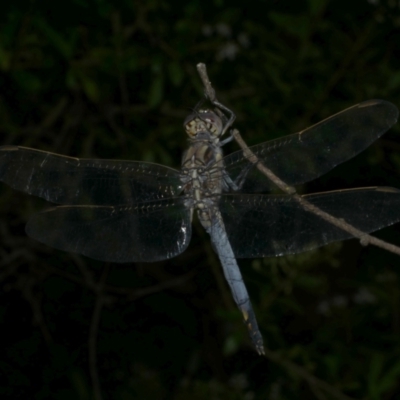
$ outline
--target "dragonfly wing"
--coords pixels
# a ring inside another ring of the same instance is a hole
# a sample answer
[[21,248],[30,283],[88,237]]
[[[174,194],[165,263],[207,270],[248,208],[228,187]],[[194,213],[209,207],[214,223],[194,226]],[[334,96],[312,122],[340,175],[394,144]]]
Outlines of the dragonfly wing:
[[135,204],[131,206],[59,206],[34,215],[28,222],[26,230],[29,236],[45,244],[58,249],[70,252],[78,253],[97,260],[120,263],[137,262],[153,262],[174,257],[184,251],[188,245],[191,235],[191,218],[190,211],[185,207],[181,198],[176,198]]
[[[397,122],[398,110],[392,103],[381,100],[370,100],[356,105],[330,117],[298,133],[287,136],[250,147],[251,151],[257,156],[259,160],[288,185],[297,185],[314,179],[324,174],[337,165],[353,157],[366,148]],[[227,174],[234,180],[241,176],[242,171],[249,170],[240,191],[245,193],[269,191],[277,187],[262,174],[243,155],[243,151],[237,151],[224,158]]]
[[181,183],[179,177],[179,171],[157,164],[133,161],[113,160],[79,159],[23,147],[11,146],[1,146],[0,151],[0,180],[18,190],[40,197],[57,204],[79,204],[112,205],[128,204],[177,196],[181,189]]
[[[332,242],[352,238],[351,234],[329,223],[310,211],[306,211],[294,197],[283,195],[223,195],[219,205],[229,239],[236,257],[241,258],[276,256],[298,253],[317,248]],[[400,190],[392,188],[379,187],[346,190],[307,195],[302,197],[313,205],[337,218],[342,219],[351,225],[366,233],[372,232],[400,221]]]

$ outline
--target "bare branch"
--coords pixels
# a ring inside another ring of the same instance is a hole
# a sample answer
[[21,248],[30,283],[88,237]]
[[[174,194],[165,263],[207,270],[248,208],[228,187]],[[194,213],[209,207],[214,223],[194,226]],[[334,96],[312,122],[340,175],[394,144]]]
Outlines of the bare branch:
[[296,193],[294,188],[287,185],[268,168],[260,162],[255,154],[251,152],[247,145],[243,140],[238,131],[234,129],[233,135],[238,144],[243,150],[244,154],[249,161],[256,165],[257,168],[284,192],[290,195],[303,206],[304,209],[317,215],[321,218],[341,229],[351,234],[353,237],[358,238],[363,246],[370,244],[380,247],[395,254],[400,255],[400,248],[370,235],[360,230],[349,224],[342,219],[337,218],[322,210],[306,200],[304,197]]
[[100,381],[97,366],[97,337],[100,320],[101,313],[107,299],[104,293],[104,284],[108,275],[109,269],[109,265],[110,264],[106,263],[101,277],[97,286],[97,295],[95,304],[92,316],[88,341],[89,361],[89,367],[92,383],[94,395],[95,400],[102,400],[102,395]]
[[[252,163],[270,180],[280,189],[285,193],[291,196],[302,205],[304,209],[316,215],[343,230],[349,233],[354,237],[359,239],[361,244],[364,246],[371,244],[391,252],[400,256],[400,247],[397,246],[372,236],[360,230],[349,224],[342,219],[337,218],[330,214],[325,212],[308,201],[302,196],[296,193],[295,189],[284,182],[262,163],[258,158],[249,148],[240,135],[238,130],[234,129],[232,135],[243,151],[244,156]],[[224,111],[227,111],[227,108],[219,103],[214,90],[208,77],[205,64],[199,63],[197,67],[199,74],[205,88],[205,95],[216,107],[220,108]],[[228,110],[231,115],[233,111]]]
[[336,388],[321,380],[316,377],[310,373],[302,367],[297,365],[289,360],[286,360],[277,353],[265,347],[265,357],[278,364],[282,366],[287,370],[293,372],[298,376],[305,380],[310,387],[310,388],[315,394],[321,398],[321,390],[330,395],[336,399],[341,400],[353,400],[353,398],[349,397]]
[[215,91],[212,86],[207,73],[206,66],[204,63],[200,63],[198,64],[197,65],[197,69],[204,86],[205,92],[205,97],[209,99],[212,103],[217,102],[216,94]]

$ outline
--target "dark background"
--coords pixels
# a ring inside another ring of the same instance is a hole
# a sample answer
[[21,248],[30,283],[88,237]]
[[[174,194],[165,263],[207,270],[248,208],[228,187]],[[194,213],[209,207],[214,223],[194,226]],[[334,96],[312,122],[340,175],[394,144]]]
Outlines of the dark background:
[[[30,215],[48,206],[45,202],[0,185],[0,319],[1,323],[0,392],[1,399],[273,399],[400,399],[400,258],[376,247],[362,248],[357,240],[337,243],[297,256],[239,261],[267,347],[267,357],[259,357],[252,347],[206,234],[196,222],[190,249],[173,259],[153,264],[120,265],[106,264],[49,248],[25,236],[24,226]],[[182,126],[183,119],[202,97],[202,88],[195,65],[204,61],[220,99],[238,114],[236,125],[249,145],[293,133],[358,102],[379,97],[400,106],[400,2],[389,0],[284,1],[190,0],[183,2],[124,0],[71,0],[67,1],[13,1],[1,6],[0,55],[0,131],[2,144],[27,146],[78,157],[144,160],[179,167],[181,155],[187,143]],[[400,187],[400,130],[396,126],[367,150],[299,191],[308,192],[377,185]],[[400,226],[392,226],[375,235],[399,245]]]

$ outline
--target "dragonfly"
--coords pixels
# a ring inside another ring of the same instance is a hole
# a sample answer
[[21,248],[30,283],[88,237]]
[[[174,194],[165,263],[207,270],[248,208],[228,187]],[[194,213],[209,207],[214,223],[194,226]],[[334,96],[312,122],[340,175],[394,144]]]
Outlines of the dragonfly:
[[[7,145],[0,147],[0,180],[15,189],[44,199],[57,205],[31,216],[26,226],[26,232],[32,238],[54,248],[83,255],[98,260],[117,263],[154,262],[172,258],[183,252],[189,245],[194,213],[208,233],[213,247],[219,257],[225,277],[248,330],[254,347],[260,355],[264,354],[263,339],[237,261],[241,258],[272,257],[303,252],[332,242],[352,238],[350,233],[334,225],[307,209],[290,194],[277,194],[275,183],[265,177],[241,149],[223,157],[223,145],[232,140],[226,109],[209,108],[192,112],[183,122],[188,138],[188,147],[183,156],[180,170],[149,162],[122,160],[80,159],[24,147]],[[258,160],[288,185],[298,185],[316,178],[362,151],[396,123],[399,114],[396,106],[384,100],[370,100],[353,106],[297,133],[249,147]],[[302,195],[301,199],[366,233],[372,232],[400,221],[400,190],[386,187],[368,187]]]

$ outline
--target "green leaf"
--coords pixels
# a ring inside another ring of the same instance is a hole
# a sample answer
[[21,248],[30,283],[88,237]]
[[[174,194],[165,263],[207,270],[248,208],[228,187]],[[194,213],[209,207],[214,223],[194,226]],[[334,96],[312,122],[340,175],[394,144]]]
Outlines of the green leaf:
[[87,76],[83,77],[81,81],[84,92],[88,98],[94,102],[98,102],[100,97],[100,91],[98,85],[98,84],[95,80],[90,78]]
[[4,71],[8,71],[9,70],[11,57],[10,52],[6,51],[1,45],[0,48],[0,70]]
[[154,74],[153,81],[151,85],[148,98],[148,102],[147,102],[149,107],[152,108],[158,105],[161,101],[163,97],[164,85],[164,77],[161,71]]
[[375,353],[372,357],[368,374],[368,392],[372,399],[378,399],[380,391],[379,388],[379,380],[383,369],[384,359],[383,355],[380,353]]
[[306,37],[309,31],[310,21],[308,16],[294,16],[286,14],[275,12],[270,12],[269,17],[278,27],[295,36],[299,36],[302,38]]
[[390,369],[391,370],[385,372],[385,374],[381,377],[380,382],[380,389],[382,394],[395,386],[400,380],[400,362],[396,364]]
[[311,14],[314,15],[315,15],[319,14],[322,9],[326,7],[327,1],[325,0],[308,0],[309,9]]
[[173,61],[168,64],[168,71],[170,79],[175,86],[179,86],[181,83],[184,77],[184,72],[181,67],[179,63]]
[[66,77],[67,86],[75,90],[82,88],[83,91],[88,98],[95,103],[99,101],[100,97],[100,90],[98,86],[98,82],[92,77],[94,75],[86,74],[81,70],[76,68],[69,71]]
[[68,40],[62,37],[60,33],[54,29],[46,22],[42,18],[38,18],[34,20],[36,25],[47,38],[49,42],[53,44],[54,48],[66,59],[69,60],[73,53],[75,46],[77,37],[77,33],[76,29]]
[[21,89],[32,93],[38,92],[41,87],[42,87],[42,83],[41,81],[37,76],[30,72],[25,70],[17,70],[12,73],[13,77],[18,84]]
[[391,75],[390,76],[388,82],[388,89],[393,90],[398,90],[398,89],[400,86],[400,73],[396,73]]
[[302,287],[310,289],[314,289],[320,287],[323,282],[323,280],[321,277],[317,277],[310,274],[302,274],[298,276],[296,280],[296,284],[300,287]]

